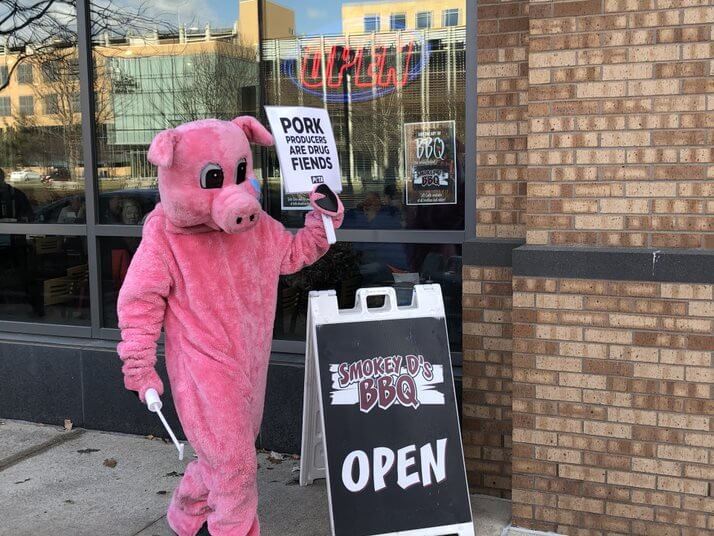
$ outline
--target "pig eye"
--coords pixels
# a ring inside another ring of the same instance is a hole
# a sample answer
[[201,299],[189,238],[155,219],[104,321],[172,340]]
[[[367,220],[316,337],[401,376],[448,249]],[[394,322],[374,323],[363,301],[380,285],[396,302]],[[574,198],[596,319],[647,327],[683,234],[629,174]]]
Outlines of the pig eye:
[[245,181],[246,176],[247,164],[245,158],[241,158],[237,164],[236,173],[236,184],[240,184]]
[[202,188],[207,189],[221,188],[223,184],[224,174],[222,168],[216,164],[208,163],[202,170],[200,179]]

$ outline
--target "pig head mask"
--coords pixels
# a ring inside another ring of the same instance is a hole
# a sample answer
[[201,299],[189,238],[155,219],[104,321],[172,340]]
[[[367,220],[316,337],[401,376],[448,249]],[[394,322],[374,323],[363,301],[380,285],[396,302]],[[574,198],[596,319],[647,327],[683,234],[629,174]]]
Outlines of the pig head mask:
[[159,189],[166,216],[174,225],[187,228],[203,225],[230,233],[245,232],[255,225],[261,214],[260,195],[260,186],[253,173],[252,158],[249,142],[264,145],[273,145],[272,135],[254,118],[246,116],[234,119],[232,129],[225,121],[211,120],[196,121],[158,134],[151,145],[148,154],[149,161],[159,167]]
[[253,117],[238,117],[232,121],[198,120],[157,134],[149,149],[148,160],[157,166],[161,201],[145,220],[140,246],[134,256],[119,295],[117,306],[122,339],[118,346],[126,388],[137,392],[142,402],[149,387],[163,394],[164,384],[155,369],[157,340],[165,328],[165,361],[174,402],[184,433],[199,457],[187,466],[169,505],[167,520],[178,536],[195,536],[206,522],[212,536],[256,536],[260,534],[257,512],[257,461],[254,447],[262,417],[279,275],[295,272],[319,259],[329,247],[319,212],[326,213],[339,228],[344,210],[338,199],[338,211],[328,213],[319,207],[320,194],[314,191],[309,197],[314,210],[307,214],[304,227],[294,235],[260,209],[260,186],[253,172],[250,144],[272,145],[272,135]]

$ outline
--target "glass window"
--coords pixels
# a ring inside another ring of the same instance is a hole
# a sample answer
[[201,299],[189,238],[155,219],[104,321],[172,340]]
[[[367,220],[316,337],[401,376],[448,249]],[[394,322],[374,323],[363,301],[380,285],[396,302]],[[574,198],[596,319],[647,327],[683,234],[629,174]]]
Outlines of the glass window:
[[432,12],[418,12],[416,15],[416,19],[415,24],[417,29],[426,29],[431,28],[432,24]]
[[0,65],[0,85],[1,85],[5,84],[8,79],[9,70],[7,66],[6,65],[2,65],[1,67]]
[[[257,1],[249,0],[227,4],[220,0],[210,0],[199,3],[184,3],[170,13],[143,3],[133,14],[130,2],[120,12],[132,14],[132,32],[120,28],[94,36],[95,80],[95,106],[98,136],[99,222],[107,224],[139,224],[159,200],[156,168],[145,159],[149,145],[158,132],[185,122],[211,117],[228,120],[240,115],[258,115]],[[268,1],[268,13],[280,20],[284,36],[294,27],[294,14]],[[139,208],[139,219],[125,217],[127,206]]]
[[51,94],[44,97],[44,113],[50,115],[59,113],[58,95],[54,94]]
[[389,286],[396,288],[399,305],[410,304],[413,286],[422,283],[440,283],[443,292],[451,347],[455,350],[461,349],[461,323],[462,263],[461,245],[373,243],[349,243],[341,242],[332,246],[328,254],[313,265],[304,269],[297,274],[281,278],[275,324],[275,339],[304,340],[308,293],[312,290],[336,289],[340,308],[353,308],[356,289],[364,287]]
[[0,116],[7,117],[11,116],[11,97],[0,97]]
[[19,84],[33,84],[33,68],[32,64],[28,63],[23,63],[17,66],[17,80]]
[[[89,293],[87,247],[85,238],[76,236],[13,235],[0,234],[0,320],[24,321],[62,324],[89,325]],[[0,210],[7,211],[8,207],[3,200]]]
[[28,8],[27,26],[24,31],[9,32],[2,61],[6,65],[15,65],[14,76],[10,77],[7,86],[0,88],[0,102],[12,99],[12,109],[3,121],[5,128],[0,130],[0,190],[4,198],[11,199],[15,209],[5,216],[6,221],[38,223],[57,223],[60,213],[81,212],[82,216],[76,222],[84,222],[84,168],[81,133],[81,116],[77,107],[73,106],[71,96],[79,94],[79,82],[76,41],[76,19],[71,7],[59,11],[35,6]]
[[406,28],[406,16],[403,12],[398,14],[390,14],[390,30],[394,31],[398,30],[402,30]]
[[366,15],[364,18],[364,32],[380,32],[380,15]]
[[101,291],[103,317],[102,322],[103,327],[118,328],[118,321],[116,307],[119,290],[126,276],[129,265],[140,243],[140,237],[102,237],[100,242]]
[[[311,290],[336,289],[340,308],[348,308],[354,305],[355,290],[362,287],[389,286],[396,288],[400,306],[410,303],[413,285],[421,283],[440,283],[443,293],[452,350],[461,349],[461,323],[462,263],[461,245],[362,243],[339,242],[333,246],[325,257],[294,275],[282,277],[279,285],[274,338],[290,340],[305,340],[307,297]],[[103,327],[117,327],[116,301],[131,260],[141,241],[136,237],[102,237],[100,243],[102,285]]]
[[459,26],[459,9],[447,9],[443,11],[443,27]]
[[31,95],[27,96],[19,96],[19,110],[21,115],[30,116],[35,114],[34,105],[34,96]]
[[[363,21],[369,17],[377,18],[374,2],[339,2],[327,8],[324,2],[310,0],[299,5],[329,14],[321,23],[298,19],[297,37],[267,38],[261,43],[264,79],[263,98],[268,105],[325,107],[329,112],[338,148],[342,178],[342,198],[346,211],[344,229],[462,230],[464,226],[465,101],[465,27],[446,32],[442,27],[420,30],[383,31],[375,34],[364,34]],[[304,196],[282,194],[279,165],[274,150],[268,149],[264,164],[267,211],[289,227],[301,227],[306,204]],[[413,3],[425,13],[431,4],[426,0]]]

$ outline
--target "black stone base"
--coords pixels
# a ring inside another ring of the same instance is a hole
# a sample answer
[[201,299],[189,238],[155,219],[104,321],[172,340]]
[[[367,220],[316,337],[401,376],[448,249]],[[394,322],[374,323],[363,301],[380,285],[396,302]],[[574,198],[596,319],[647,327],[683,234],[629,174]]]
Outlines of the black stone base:
[[[34,337],[30,341],[11,334],[5,340],[0,333],[0,418],[24,420],[62,426],[65,419],[70,419],[75,427],[161,437],[167,436],[158,418],[147,410],[135,394],[124,388],[120,361],[115,350],[116,343],[111,341],[98,341],[52,337]],[[304,370],[302,356],[275,354],[271,356],[264,414],[258,446],[267,449],[287,453],[300,453]],[[173,406],[163,359],[160,357],[157,368],[166,388],[162,411],[178,435],[184,437]],[[459,407],[461,403],[461,372],[459,368],[454,371]]]

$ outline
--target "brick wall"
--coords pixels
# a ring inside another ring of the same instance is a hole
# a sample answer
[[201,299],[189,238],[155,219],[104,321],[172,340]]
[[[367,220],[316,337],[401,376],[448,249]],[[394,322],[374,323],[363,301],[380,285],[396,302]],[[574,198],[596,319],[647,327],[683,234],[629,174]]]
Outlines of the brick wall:
[[515,525],[567,534],[600,534],[705,535],[714,529],[714,400],[711,393],[714,380],[713,354],[714,285],[698,285],[515,277],[514,284],[514,339],[513,374],[515,395],[513,405],[513,512]]
[[[551,276],[531,277],[515,269],[495,268],[482,258],[478,266],[465,266],[464,277],[464,436],[470,485],[474,491],[507,496],[511,469],[515,525],[573,535],[636,534],[696,536],[714,532],[714,440],[712,286],[657,282],[653,255],[651,281],[629,281]],[[528,2],[479,2],[477,232],[479,238],[527,237],[527,247],[544,246],[550,251],[565,246],[652,248],[714,249],[714,8],[709,0],[532,0]]]
[[474,492],[505,497],[511,497],[511,362],[512,340],[511,309],[512,304],[511,269],[502,267],[466,267],[464,271],[463,320],[464,345],[463,360],[463,434],[467,471],[471,488]]
[[478,0],[478,96],[477,155],[477,237],[525,237],[525,207],[527,152],[527,102],[528,80],[527,47],[528,37],[528,1]]
[[530,4],[528,123],[528,244],[568,244],[609,246],[714,248],[714,63],[714,8],[708,0],[595,0],[556,2],[532,0]]

